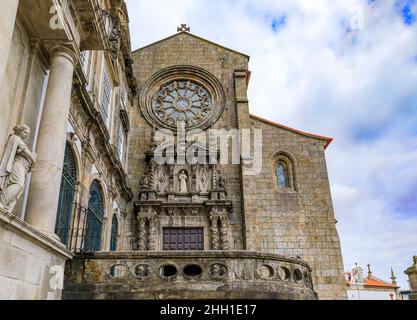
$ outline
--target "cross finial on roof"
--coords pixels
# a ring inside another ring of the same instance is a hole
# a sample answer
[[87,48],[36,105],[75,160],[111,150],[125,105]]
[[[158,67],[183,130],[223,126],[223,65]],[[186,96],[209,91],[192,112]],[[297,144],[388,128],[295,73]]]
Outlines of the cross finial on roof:
[[177,27],[177,32],[190,32],[190,27],[187,26],[187,24],[181,24],[181,26],[179,27]]

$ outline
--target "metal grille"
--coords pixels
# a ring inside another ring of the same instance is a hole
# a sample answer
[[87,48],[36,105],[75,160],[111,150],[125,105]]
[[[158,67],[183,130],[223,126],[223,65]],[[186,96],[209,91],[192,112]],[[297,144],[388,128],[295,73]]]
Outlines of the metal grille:
[[55,228],[55,232],[59,237],[63,244],[68,245],[69,243],[69,233],[71,226],[71,219],[73,211],[74,203],[74,198],[76,186],[77,178],[77,172],[75,160],[71,149],[67,144],[65,154],[62,177],[60,191],[59,202],[58,206],[56,223]]
[[94,181],[91,186],[90,191],[90,198],[87,211],[86,222],[86,226],[84,242],[84,250],[87,252],[93,252],[101,250],[101,243],[104,211],[103,196],[99,185],[97,181]]
[[203,228],[163,228],[163,250],[166,251],[197,250],[204,250],[204,232]]
[[118,234],[118,220],[116,215],[114,215],[112,220],[111,239],[110,247],[110,251],[115,251],[117,250]]

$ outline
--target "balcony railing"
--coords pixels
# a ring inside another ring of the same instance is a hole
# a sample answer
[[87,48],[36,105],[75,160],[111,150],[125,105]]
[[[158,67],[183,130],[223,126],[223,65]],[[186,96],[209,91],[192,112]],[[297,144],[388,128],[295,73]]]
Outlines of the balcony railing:
[[64,293],[64,299],[246,299],[315,300],[317,296],[313,289],[310,267],[302,260],[266,253],[242,251],[206,251],[144,252],[133,252],[94,253],[76,257],[73,261],[67,262]]

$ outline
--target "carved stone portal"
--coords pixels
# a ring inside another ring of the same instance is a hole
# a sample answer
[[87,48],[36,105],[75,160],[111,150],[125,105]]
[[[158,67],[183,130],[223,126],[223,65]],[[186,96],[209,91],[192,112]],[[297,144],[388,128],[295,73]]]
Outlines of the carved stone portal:
[[[209,232],[209,244],[207,250],[230,250],[229,237],[229,215],[232,211],[232,202],[227,198],[226,183],[226,178],[216,164],[210,164],[209,158],[218,157],[218,152],[207,150],[207,160],[203,163],[180,163],[176,160],[172,163],[159,164],[154,160],[155,151],[153,146],[146,155],[146,162],[145,175],[141,178],[139,202],[135,206],[136,210],[138,231],[137,246],[138,250],[159,250],[158,246],[162,243],[163,229],[167,227],[172,228],[179,228],[190,225],[194,227],[203,228]],[[174,149],[174,159],[178,158],[178,150]]]

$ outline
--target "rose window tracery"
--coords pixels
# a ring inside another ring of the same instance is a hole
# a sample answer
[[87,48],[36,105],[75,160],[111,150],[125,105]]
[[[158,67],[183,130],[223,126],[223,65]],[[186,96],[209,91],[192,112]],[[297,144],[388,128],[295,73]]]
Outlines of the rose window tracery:
[[170,126],[177,126],[178,123],[182,121],[185,123],[186,127],[190,127],[198,125],[207,119],[210,115],[213,107],[212,100],[208,90],[201,85],[191,81],[185,80],[178,80],[163,86],[157,93],[152,102],[152,110],[155,116],[164,123]]

